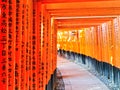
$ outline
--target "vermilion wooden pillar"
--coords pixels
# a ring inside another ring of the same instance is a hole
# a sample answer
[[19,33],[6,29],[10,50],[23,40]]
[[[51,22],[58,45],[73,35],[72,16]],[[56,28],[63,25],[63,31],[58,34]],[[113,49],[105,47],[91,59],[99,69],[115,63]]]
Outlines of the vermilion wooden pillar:
[[47,42],[46,38],[47,40],[46,36],[46,32],[47,28],[46,30],[47,25],[46,27],[47,23],[46,25],[46,20],[47,16],[46,18],[46,13],[44,5],[42,5],[41,10],[42,8],[41,12],[42,16],[41,14],[41,54],[42,58],[41,63],[42,67],[42,71],[41,76],[42,74],[42,87],[43,89],[41,90],[45,90],[46,84],[47,86],[46,77],[46,40]]
[[16,89],[20,90],[21,88],[20,89],[21,83],[21,52],[22,48],[21,50],[22,46],[21,48],[22,44],[21,46],[22,42],[22,8],[23,0],[19,0],[21,1],[17,0],[16,3],[16,15],[15,13],[16,17],[16,29],[15,27],[16,31],[15,29],[16,36],[15,41],[16,45],[15,43],[15,75],[14,73],[15,79],[15,89]]
[[37,2],[37,19],[36,17],[37,23],[37,89],[43,90],[42,83],[42,62],[41,49],[41,23],[42,25],[41,16],[42,16],[41,11],[41,2]]
[[1,9],[0,16],[0,86],[1,90],[7,90],[8,86],[8,59],[9,61],[8,54],[8,30],[9,32],[8,27],[8,7],[9,3],[8,5],[8,0],[5,1],[1,0],[0,1],[0,5],[1,3],[0,8]]
[[8,4],[9,2],[9,5],[8,16],[9,14],[8,19],[8,28],[9,26],[8,31],[8,90],[14,90],[15,88],[15,50],[16,46],[15,48],[16,42],[15,43],[16,33],[16,0],[9,0]]

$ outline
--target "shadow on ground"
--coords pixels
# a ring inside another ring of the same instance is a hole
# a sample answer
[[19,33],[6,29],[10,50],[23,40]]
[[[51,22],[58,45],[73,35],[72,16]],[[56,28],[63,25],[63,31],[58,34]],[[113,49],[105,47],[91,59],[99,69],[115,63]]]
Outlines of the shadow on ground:
[[62,75],[59,69],[57,69],[57,73],[56,84],[55,90],[65,90],[65,87],[64,82],[62,76]]

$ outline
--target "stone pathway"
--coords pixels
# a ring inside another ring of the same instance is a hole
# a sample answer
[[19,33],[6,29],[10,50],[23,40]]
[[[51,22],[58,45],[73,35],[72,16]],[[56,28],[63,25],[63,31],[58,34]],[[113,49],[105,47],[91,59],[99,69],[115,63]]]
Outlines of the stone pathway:
[[[61,72],[64,83],[64,85],[62,84],[60,84],[61,88],[62,89],[55,89],[58,90],[110,90],[108,87],[95,76],[88,71],[84,68],[81,66],[69,61],[69,60],[66,59],[58,56],[58,68],[60,71]],[[63,89],[62,86],[63,86],[66,85],[65,86]]]

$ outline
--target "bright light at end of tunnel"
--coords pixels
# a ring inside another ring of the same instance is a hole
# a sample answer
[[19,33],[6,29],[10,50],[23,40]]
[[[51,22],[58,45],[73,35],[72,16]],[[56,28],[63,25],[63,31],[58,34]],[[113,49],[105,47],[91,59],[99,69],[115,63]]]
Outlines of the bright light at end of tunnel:
[[57,44],[57,50],[61,49],[60,48],[60,44]]
[[82,31],[84,30],[79,30],[80,33],[84,32]]
[[60,32],[60,30],[57,34],[59,39],[62,39],[63,32]]

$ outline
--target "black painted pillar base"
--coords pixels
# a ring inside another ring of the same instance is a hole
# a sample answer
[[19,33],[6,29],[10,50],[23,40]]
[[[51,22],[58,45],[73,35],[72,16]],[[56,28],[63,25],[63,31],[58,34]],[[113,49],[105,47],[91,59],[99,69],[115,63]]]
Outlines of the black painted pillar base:
[[51,79],[50,79],[48,84],[46,86],[46,90],[54,90],[55,89],[56,81],[56,71],[55,69],[54,74],[51,75]]
[[[109,82],[106,84],[112,85],[114,85],[109,87],[112,87],[113,90],[120,90],[120,68],[118,68],[114,66],[111,65],[111,64],[104,62],[98,60],[89,56],[87,56],[83,54],[77,53],[70,51],[60,50],[60,52],[64,58],[65,55],[67,55],[67,59],[74,61],[72,62],[77,61],[75,62],[80,63],[87,66],[90,70],[91,71],[101,77],[102,75],[102,79],[103,78],[105,82]],[[52,89],[48,89],[46,90],[50,90]]]

